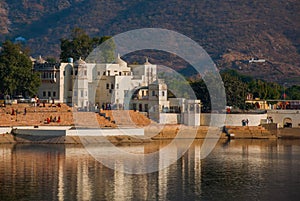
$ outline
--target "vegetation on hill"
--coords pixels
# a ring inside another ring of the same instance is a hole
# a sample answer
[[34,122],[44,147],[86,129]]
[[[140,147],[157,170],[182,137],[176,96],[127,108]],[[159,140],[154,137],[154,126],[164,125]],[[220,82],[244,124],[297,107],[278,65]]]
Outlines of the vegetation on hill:
[[27,51],[21,48],[20,44],[14,44],[9,41],[3,42],[2,48],[0,52],[0,95],[17,95],[30,96],[36,94],[37,91],[40,84],[40,78],[38,74],[32,71],[32,63],[28,55]]
[[[247,95],[251,94],[253,99],[268,100],[275,100],[284,99],[283,95],[285,91],[287,95],[285,98],[287,100],[289,99],[300,100],[300,86],[293,86],[289,88],[285,89],[285,87],[273,82],[268,82],[248,76],[242,75],[233,70],[224,70],[221,74],[225,88],[227,105],[236,108],[242,109],[244,110],[253,109],[256,107],[254,105],[250,105],[245,103]],[[210,104],[209,91],[207,90],[205,82],[202,79],[194,81],[191,81],[191,85],[197,97],[202,100],[203,107],[203,111],[206,112],[210,111],[211,107]]]
[[[156,0],[108,0],[104,1],[86,0],[54,0],[50,1],[42,0],[1,0],[0,5],[0,40],[9,39],[13,40],[17,37],[23,36],[35,56],[42,54],[58,58],[60,54],[59,40],[69,35],[75,27],[83,28],[90,36],[113,35],[134,29],[148,27],[170,29],[186,35],[200,44],[209,54],[217,64],[220,69],[231,68],[241,73],[270,81],[275,81],[282,84],[286,82],[288,87],[300,83],[300,37],[300,23],[299,16],[300,2],[296,0],[262,0],[258,1],[248,0],[203,0],[199,1],[193,0],[187,0],[183,1],[177,0],[160,1]],[[259,58],[266,59],[266,63],[248,63],[250,58]],[[182,69],[186,67],[183,63],[178,63],[175,68]]]

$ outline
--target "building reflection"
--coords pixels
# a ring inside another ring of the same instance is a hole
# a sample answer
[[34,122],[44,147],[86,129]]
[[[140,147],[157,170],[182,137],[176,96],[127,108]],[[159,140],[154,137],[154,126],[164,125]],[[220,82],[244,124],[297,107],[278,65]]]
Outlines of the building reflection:
[[[151,162],[146,157],[142,158],[130,168],[137,170],[148,167],[139,167],[139,164],[154,165],[158,168],[163,167],[172,159],[179,158],[176,162],[158,172],[137,175],[125,173],[116,169],[125,170],[124,160],[130,160],[126,158],[115,161],[116,170],[106,167],[92,157],[84,147],[75,145],[50,145],[34,144],[0,145],[0,190],[1,200],[17,200],[23,198],[34,200],[123,200],[131,199],[142,200],[181,200],[190,196],[189,192],[198,197],[208,190],[207,182],[216,179],[215,188],[226,189],[227,180],[237,184],[241,188],[250,182],[259,184],[264,182],[263,172],[274,160],[274,164],[280,162],[280,157],[295,157],[293,153],[300,152],[300,145],[294,146],[295,142],[291,143],[279,141],[251,141],[233,140],[226,147],[217,146],[215,151],[206,159],[200,160],[201,141],[194,142],[186,152],[180,141],[174,145],[166,160],[166,154],[157,151],[169,145],[169,141],[162,141],[141,145],[134,145],[123,147],[128,151],[148,154],[158,152]],[[297,160],[289,158],[290,165],[294,167]],[[248,176],[246,181],[240,181],[244,174]],[[174,193],[174,189],[180,190],[181,194]],[[225,175],[232,170],[236,170],[230,175]],[[297,172],[294,168],[290,170]]]

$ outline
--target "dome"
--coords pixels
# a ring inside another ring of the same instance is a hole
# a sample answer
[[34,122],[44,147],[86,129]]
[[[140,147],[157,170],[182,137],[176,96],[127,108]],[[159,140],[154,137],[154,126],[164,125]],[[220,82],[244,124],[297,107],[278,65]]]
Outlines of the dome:
[[79,66],[80,65],[84,65],[87,63],[83,60],[82,59],[80,56],[79,61],[78,59],[75,63],[75,65]]

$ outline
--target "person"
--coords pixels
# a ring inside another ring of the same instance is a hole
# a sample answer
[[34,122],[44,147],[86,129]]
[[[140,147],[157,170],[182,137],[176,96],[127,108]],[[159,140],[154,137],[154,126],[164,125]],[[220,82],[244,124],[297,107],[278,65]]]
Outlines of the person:
[[246,122],[244,118],[242,121],[242,126],[245,126],[246,124]]
[[61,119],[59,115],[58,118],[57,122],[60,123],[61,121]]
[[37,98],[37,107],[41,106],[40,105],[40,99]]
[[15,115],[15,111],[12,107],[12,111],[11,115]]
[[246,124],[248,127],[249,122],[248,118],[247,120],[246,118]]
[[26,115],[27,111],[26,106],[24,109],[24,115]]

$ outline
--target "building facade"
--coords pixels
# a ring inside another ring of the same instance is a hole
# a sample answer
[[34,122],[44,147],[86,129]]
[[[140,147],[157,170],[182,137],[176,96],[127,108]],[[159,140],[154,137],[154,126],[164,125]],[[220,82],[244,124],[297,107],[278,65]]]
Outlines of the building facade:
[[[66,63],[49,63],[42,59],[41,57],[34,61],[34,70],[40,73],[42,83],[39,89],[38,94],[39,99],[44,100],[50,100],[54,102],[65,103],[83,110],[89,111],[96,107],[107,109],[127,109],[136,110],[147,113],[150,118],[159,122],[163,113],[183,113],[188,112],[185,116],[178,118],[178,124],[182,121],[190,122],[192,112],[194,117],[200,115],[200,105],[200,101],[196,101],[180,99],[168,100],[168,88],[164,80],[157,78],[157,65],[151,64],[147,58],[145,63],[140,65],[132,65],[128,66],[126,62],[118,56],[113,64],[105,64],[87,63],[81,58],[75,62],[71,59]],[[193,112],[189,109],[183,109],[188,107],[195,108],[199,108]],[[200,116],[195,118],[200,120]],[[186,117],[189,113],[189,118]],[[195,124],[198,125],[197,121]]]

